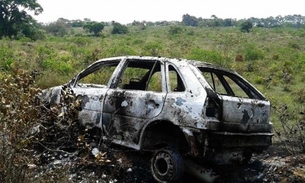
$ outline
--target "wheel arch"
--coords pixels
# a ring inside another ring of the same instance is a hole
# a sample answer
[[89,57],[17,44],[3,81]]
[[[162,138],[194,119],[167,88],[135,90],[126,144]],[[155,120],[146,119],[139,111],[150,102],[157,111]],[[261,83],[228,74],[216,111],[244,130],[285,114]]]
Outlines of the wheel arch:
[[185,134],[181,128],[170,121],[166,120],[158,120],[152,122],[145,126],[140,136],[140,149],[145,150],[151,150],[165,147],[166,146],[171,146],[175,148],[179,151],[185,152],[185,153],[190,151],[190,147],[187,139],[186,138]]

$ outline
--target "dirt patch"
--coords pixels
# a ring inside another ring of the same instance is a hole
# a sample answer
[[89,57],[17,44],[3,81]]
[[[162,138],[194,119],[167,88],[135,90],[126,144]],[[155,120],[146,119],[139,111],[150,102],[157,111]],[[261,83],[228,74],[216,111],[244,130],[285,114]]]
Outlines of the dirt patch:
[[[62,182],[63,178],[60,174],[65,175],[68,182],[108,182],[143,183],[156,182],[151,175],[149,162],[150,162],[151,152],[141,153],[133,150],[123,149],[119,147],[103,147],[103,152],[107,154],[108,162],[98,162],[92,153],[88,156],[82,157],[80,153],[65,154],[63,150],[61,153],[48,152],[50,153],[39,154],[39,158],[44,160],[37,164],[35,169],[36,179],[37,180],[45,177],[38,175],[50,175],[54,177],[57,177],[59,182]],[[280,182],[284,183],[293,182],[305,182],[305,159],[303,154],[292,156],[284,156],[278,155],[282,152],[276,147],[272,146],[269,150],[259,155],[254,155],[248,164],[222,165],[207,165],[206,168],[213,171],[215,174],[220,175],[216,182],[237,183],[252,182],[254,183],[269,182]],[[190,182],[199,183],[200,181],[189,174],[185,174],[183,178],[180,182]]]

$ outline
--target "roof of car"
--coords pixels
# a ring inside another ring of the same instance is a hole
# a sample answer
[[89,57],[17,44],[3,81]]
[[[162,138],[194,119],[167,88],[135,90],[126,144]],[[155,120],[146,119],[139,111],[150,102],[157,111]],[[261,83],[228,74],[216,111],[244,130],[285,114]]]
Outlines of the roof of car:
[[104,58],[97,61],[97,62],[101,61],[118,60],[128,59],[143,60],[158,60],[170,62],[174,64],[181,64],[186,63],[184,64],[189,64],[193,65],[197,67],[205,67],[207,68],[220,70],[236,74],[236,72],[230,69],[217,65],[207,62],[203,61],[195,60],[180,58],[170,58],[166,57],[144,56],[117,56],[119,57],[114,57]]

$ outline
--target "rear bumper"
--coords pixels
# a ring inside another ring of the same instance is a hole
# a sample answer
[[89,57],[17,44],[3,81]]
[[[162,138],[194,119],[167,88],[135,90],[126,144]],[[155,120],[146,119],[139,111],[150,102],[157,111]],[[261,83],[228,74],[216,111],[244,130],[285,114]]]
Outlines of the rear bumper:
[[261,151],[269,147],[272,143],[272,139],[273,133],[243,133],[223,132],[211,132],[209,136],[208,142],[209,146],[209,148],[217,149],[232,148],[248,150],[257,151]]
[[237,123],[227,122],[223,122],[219,125],[220,127],[220,131],[235,132],[247,132],[245,133],[254,132],[267,132],[272,130],[272,123],[266,124],[245,124]]

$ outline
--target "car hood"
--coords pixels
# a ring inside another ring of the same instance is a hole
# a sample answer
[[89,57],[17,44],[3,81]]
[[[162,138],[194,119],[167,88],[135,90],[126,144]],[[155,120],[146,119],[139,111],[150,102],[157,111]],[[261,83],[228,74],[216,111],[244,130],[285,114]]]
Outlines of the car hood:
[[60,103],[60,99],[61,93],[63,89],[63,85],[59,85],[61,86],[56,86],[42,90],[42,92],[38,95],[39,99],[43,102],[54,103],[58,103],[56,104]]

